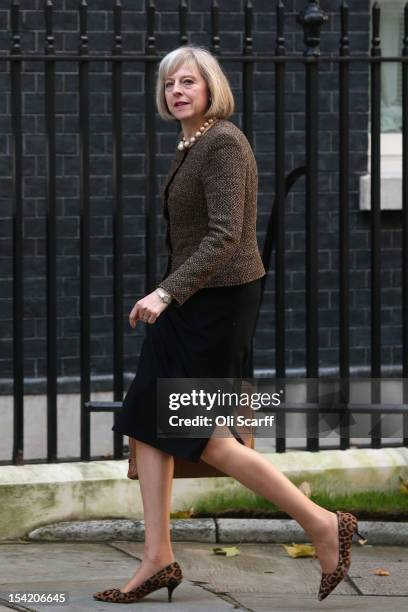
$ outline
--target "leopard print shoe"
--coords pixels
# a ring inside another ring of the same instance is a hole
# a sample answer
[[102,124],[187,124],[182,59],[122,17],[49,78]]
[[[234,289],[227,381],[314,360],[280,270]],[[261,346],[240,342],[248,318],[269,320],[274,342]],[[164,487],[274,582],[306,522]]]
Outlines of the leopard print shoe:
[[175,561],[160,570],[135,589],[127,592],[123,592],[117,588],[109,589],[102,592],[95,593],[93,596],[95,600],[117,603],[133,603],[139,601],[152,592],[165,586],[168,590],[168,602],[172,602],[172,593],[176,587],[180,584],[183,578],[182,572],[178,563]]
[[356,533],[360,538],[362,538],[357,529],[358,526],[357,519],[353,514],[346,512],[336,511],[338,522],[339,556],[336,569],[330,573],[322,573],[321,581],[318,596],[318,600],[320,601],[326,598],[348,573],[351,562],[351,547],[353,535]]

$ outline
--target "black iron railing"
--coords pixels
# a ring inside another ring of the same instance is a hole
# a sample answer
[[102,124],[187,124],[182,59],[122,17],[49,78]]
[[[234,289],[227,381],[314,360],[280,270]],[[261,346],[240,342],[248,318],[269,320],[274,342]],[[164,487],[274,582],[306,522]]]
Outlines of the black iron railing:
[[[157,283],[156,254],[157,218],[155,209],[156,133],[154,97],[155,71],[162,55],[157,52],[154,26],[156,9],[153,1],[146,2],[146,43],[144,53],[127,53],[122,44],[122,9],[120,0],[113,1],[114,33],[112,47],[105,53],[92,53],[88,46],[87,1],[79,1],[80,32],[77,53],[59,52],[55,49],[53,23],[54,3],[50,0],[44,2],[45,34],[44,53],[24,53],[20,43],[20,1],[12,0],[10,11],[11,45],[9,54],[0,56],[9,68],[11,96],[12,155],[13,333],[14,419],[13,464],[23,463],[24,365],[23,220],[22,169],[23,141],[22,71],[25,62],[37,62],[44,67],[45,89],[46,176],[47,346],[47,418],[48,444],[47,461],[57,461],[57,346],[56,209],[56,124],[55,83],[59,62],[70,62],[79,69],[80,198],[80,347],[81,459],[90,459],[90,412],[95,411],[116,411],[123,399],[123,242],[122,169],[124,133],[122,123],[122,74],[124,61],[144,64],[144,86],[146,149],[145,286],[149,292]],[[275,290],[275,327],[276,377],[285,378],[285,204],[289,190],[301,176],[305,176],[306,270],[306,330],[307,378],[319,378],[318,331],[318,208],[319,90],[320,66],[329,63],[338,66],[339,116],[339,285],[339,377],[347,381],[350,373],[349,320],[349,182],[352,171],[349,156],[350,113],[351,109],[349,75],[352,62],[365,62],[370,68],[371,86],[371,376],[374,380],[372,391],[372,447],[381,446],[381,431],[378,410],[381,400],[378,386],[381,370],[380,131],[381,65],[385,62],[399,62],[402,66],[403,109],[408,109],[408,2],[405,8],[405,30],[399,57],[382,57],[381,52],[379,7],[376,2],[371,13],[373,32],[370,55],[351,55],[349,45],[349,8],[346,2],[339,2],[341,33],[338,53],[325,56],[320,54],[320,33],[327,19],[317,0],[310,0],[296,20],[304,32],[304,54],[287,54],[285,38],[285,5],[279,0],[276,4],[276,44],[270,53],[255,54],[253,50],[253,10],[251,1],[245,2],[242,52],[223,55],[220,51],[219,11],[217,1],[211,2],[211,32],[209,47],[221,62],[233,62],[242,68],[243,100],[242,115],[243,129],[249,141],[253,142],[253,80],[255,64],[269,64],[274,67],[275,129],[275,194],[263,250],[263,261],[270,270],[274,250]],[[90,349],[91,334],[90,277],[90,187],[89,183],[90,153],[90,123],[89,70],[91,62],[102,62],[110,67],[112,100],[113,284],[113,378],[114,402],[91,402]],[[285,119],[287,96],[285,89],[287,67],[291,62],[304,65],[306,81],[305,95],[306,111],[305,127],[306,163],[285,175]],[[408,378],[408,186],[408,127],[406,111],[403,115],[402,230],[402,376]],[[318,450],[320,441],[312,436],[320,414],[307,408],[307,449]],[[179,6],[179,44],[189,41],[186,23],[187,5],[182,0]],[[283,412],[277,428],[277,451],[285,451],[285,416]],[[114,458],[122,458],[122,436],[114,437]],[[340,438],[340,448],[348,448],[350,440],[345,428]],[[404,412],[403,444],[408,445],[408,418]],[[349,403],[347,382],[344,388],[343,402]],[[408,395],[405,387],[401,411],[408,402]],[[307,406],[313,405],[317,398],[310,394]]]

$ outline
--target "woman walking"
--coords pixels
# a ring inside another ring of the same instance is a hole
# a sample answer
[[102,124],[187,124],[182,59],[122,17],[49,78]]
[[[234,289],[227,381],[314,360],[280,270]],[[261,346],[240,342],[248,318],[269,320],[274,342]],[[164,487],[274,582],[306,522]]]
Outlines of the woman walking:
[[182,133],[164,188],[164,212],[167,222],[168,267],[163,279],[155,290],[136,302],[129,316],[131,327],[142,321],[148,324],[146,337],[143,343],[136,375],[127,393],[114,431],[135,438],[137,468],[144,509],[145,539],[143,560],[136,572],[121,588],[110,589],[94,594],[95,599],[119,603],[137,602],[156,589],[167,587],[170,602],[172,592],[182,580],[182,571],[174,556],[170,536],[170,509],[174,456],[197,462],[201,459],[274,503],[300,523],[314,544],[323,573],[318,597],[323,600],[349,572],[351,539],[357,530],[357,519],[348,512],[330,512],[314,503],[260,454],[246,446],[234,427],[207,438],[157,438],[156,395],[156,378],[241,378],[246,376],[252,338],[260,301],[261,279],[265,274],[256,239],[257,189],[257,165],[251,148],[243,132],[227,119],[234,113],[234,100],[229,83],[217,59],[204,48],[187,44],[167,54],[160,63],[157,80],[156,97],[158,111],[165,120],[176,120],[181,123]]

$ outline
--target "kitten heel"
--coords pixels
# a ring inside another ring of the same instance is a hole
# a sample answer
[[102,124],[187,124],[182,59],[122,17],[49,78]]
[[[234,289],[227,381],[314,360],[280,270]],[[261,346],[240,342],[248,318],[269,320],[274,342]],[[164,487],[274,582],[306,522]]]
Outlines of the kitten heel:
[[175,582],[172,584],[170,584],[167,586],[168,590],[168,602],[172,602],[172,594],[175,589],[180,583],[179,582]]

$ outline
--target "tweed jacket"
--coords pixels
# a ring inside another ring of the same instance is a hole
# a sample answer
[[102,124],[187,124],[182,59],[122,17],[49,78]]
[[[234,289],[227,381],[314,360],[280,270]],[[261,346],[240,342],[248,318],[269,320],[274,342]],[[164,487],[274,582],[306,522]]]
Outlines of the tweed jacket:
[[162,281],[157,285],[170,293],[180,306],[200,288],[242,284],[263,277],[265,273],[257,242],[256,230],[258,177],[256,161],[249,142],[241,130],[230,121],[222,119],[217,121],[189,149],[177,151],[162,189],[163,213],[167,221],[166,243],[169,256],[167,269]]

